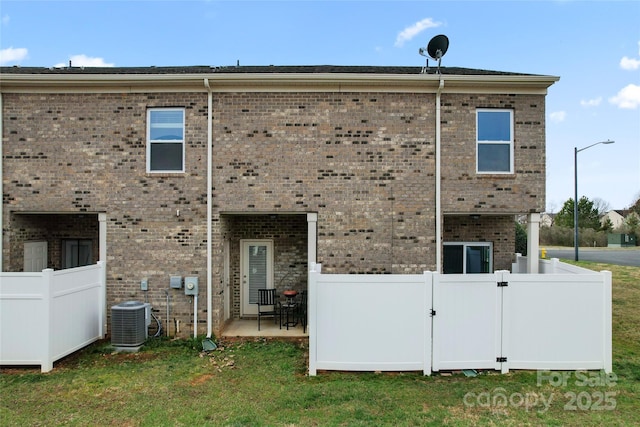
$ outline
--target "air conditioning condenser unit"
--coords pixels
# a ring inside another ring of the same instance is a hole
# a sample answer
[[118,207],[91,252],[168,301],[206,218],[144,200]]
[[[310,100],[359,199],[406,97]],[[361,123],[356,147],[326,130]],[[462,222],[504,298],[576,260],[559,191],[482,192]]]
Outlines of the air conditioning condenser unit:
[[142,346],[148,337],[148,328],[150,324],[151,310],[150,304],[137,301],[126,301],[111,307],[111,342],[113,346],[120,347],[133,347]]

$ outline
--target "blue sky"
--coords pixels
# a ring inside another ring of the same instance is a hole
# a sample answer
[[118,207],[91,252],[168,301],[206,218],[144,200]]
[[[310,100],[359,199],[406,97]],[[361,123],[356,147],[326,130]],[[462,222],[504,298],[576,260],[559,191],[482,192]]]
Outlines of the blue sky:
[[53,66],[71,63],[75,66],[234,65],[238,61],[243,65],[378,65],[423,66],[425,60],[417,53],[435,34],[447,34],[451,43],[442,65],[560,76],[561,80],[550,88],[547,100],[547,210],[556,213],[573,193],[574,147],[582,148],[605,139],[615,140],[615,145],[597,145],[578,154],[579,195],[604,201],[612,209],[626,208],[640,196],[640,1],[368,1],[193,1],[59,1],[1,0],[0,5],[0,63],[5,66]]

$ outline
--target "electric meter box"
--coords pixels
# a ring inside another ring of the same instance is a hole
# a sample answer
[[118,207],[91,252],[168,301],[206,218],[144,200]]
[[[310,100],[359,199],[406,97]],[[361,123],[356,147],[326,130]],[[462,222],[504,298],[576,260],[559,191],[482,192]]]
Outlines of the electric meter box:
[[198,277],[185,277],[185,295],[192,295],[194,296],[198,294]]

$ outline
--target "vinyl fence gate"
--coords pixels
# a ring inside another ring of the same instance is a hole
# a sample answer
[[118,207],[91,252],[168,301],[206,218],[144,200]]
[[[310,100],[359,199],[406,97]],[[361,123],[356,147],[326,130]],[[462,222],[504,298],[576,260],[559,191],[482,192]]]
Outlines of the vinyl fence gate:
[[433,370],[490,369],[506,372],[510,369],[557,369],[561,370],[600,369],[611,372],[611,272],[576,274],[510,274],[507,270],[490,274],[450,275],[428,272],[421,275],[371,275],[321,274],[321,266],[316,264],[309,275],[309,373],[314,376],[320,370],[380,371],[420,371],[429,376]]

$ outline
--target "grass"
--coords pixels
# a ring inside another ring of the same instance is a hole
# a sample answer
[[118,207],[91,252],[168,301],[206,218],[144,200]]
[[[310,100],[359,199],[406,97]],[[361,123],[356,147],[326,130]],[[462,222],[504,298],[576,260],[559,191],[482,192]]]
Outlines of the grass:
[[[42,374],[36,369],[5,369],[0,376],[0,423],[4,426],[86,425],[99,426],[195,426],[206,425],[247,426],[341,426],[376,425],[410,426],[447,425],[456,426],[479,425],[572,425],[591,426],[640,424],[640,268],[577,262],[581,266],[597,270],[607,269],[613,272],[613,337],[615,381],[608,382],[597,372],[589,372],[585,382],[572,371],[565,385],[556,386],[549,378],[539,381],[538,372],[514,371],[505,375],[485,371],[473,379],[458,373],[425,377],[418,373],[362,373],[324,372],[316,377],[307,377],[306,343],[257,340],[222,343],[221,348],[208,354],[201,353],[199,341],[151,340],[139,354],[113,353],[108,342],[97,343],[57,363],[53,372]],[[393,345],[392,337],[381,337],[381,345]],[[582,381],[594,386],[581,386]]]

